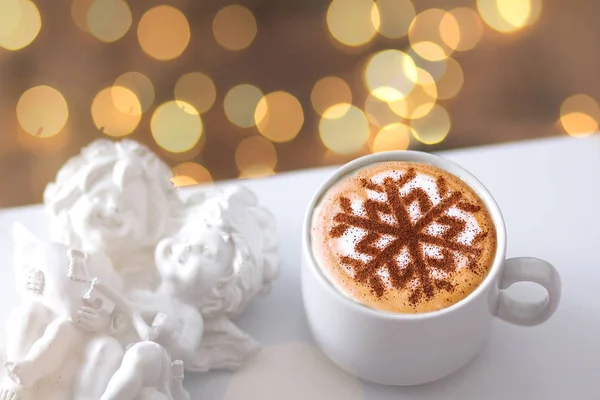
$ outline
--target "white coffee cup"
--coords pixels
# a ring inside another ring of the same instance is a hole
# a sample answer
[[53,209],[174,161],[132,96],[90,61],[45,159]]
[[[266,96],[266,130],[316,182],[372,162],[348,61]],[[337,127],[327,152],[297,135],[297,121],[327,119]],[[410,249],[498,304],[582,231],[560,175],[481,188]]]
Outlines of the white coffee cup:
[[[354,160],[339,169],[322,184],[311,201],[304,219],[302,238],[302,294],[308,322],[317,345],[329,358],[346,371],[368,381],[391,385],[416,385],[437,380],[455,371],[470,361],[478,352],[486,340],[494,316],[517,325],[532,326],[542,323],[552,316],[560,301],[561,281],[556,269],[546,261],[534,258],[519,258],[505,259],[506,245],[506,229],[500,209],[486,188],[470,173],[453,162],[435,155],[413,151],[397,151],[373,154]],[[401,314],[372,309],[345,296],[332,285],[323,273],[316,261],[311,249],[311,225],[314,208],[327,190],[345,175],[370,164],[386,161],[409,161],[429,164],[445,170],[463,180],[478,194],[491,214],[497,233],[497,249],[493,264],[486,278],[473,293],[451,306],[438,311],[418,314]],[[514,300],[503,291],[511,285],[522,281],[533,282],[543,286],[549,294],[541,303],[531,303]]]

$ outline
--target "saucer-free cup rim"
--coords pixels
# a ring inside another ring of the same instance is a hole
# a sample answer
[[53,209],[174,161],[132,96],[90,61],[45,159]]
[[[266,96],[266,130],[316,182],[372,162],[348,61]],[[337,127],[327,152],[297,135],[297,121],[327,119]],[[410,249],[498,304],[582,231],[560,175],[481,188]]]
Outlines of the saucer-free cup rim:
[[[308,252],[302,256],[308,258],[308,263],[302,268],[309,268],[311,272],[319,283],[326,290],[330,291],[348,306],[360,312],[380,318],[396,320],[420,320],[438,317],[459,309],[472,300],[482,295],[493,282],[500,271],[504,261],[506,244],[506,233],[504,221],[500,209],[491,194],[477,178],[461,166],[441,156],[423,152],[406,150],[404,151],[392,151],[376,153],[358,158],[340,167],[323,182],[312,197],[305,214],[302,230],[303,252]],[[368,165],[387,161],[399,161],[423,163],[440,168],[462,180],[480,197],[491,216],[496,231],[497,243],[493,264],[483,282],[471,293],[467,297],[448,307],[435,311],[420,313],[399,313],[371,308],[347,297],[336,288],[323,273],[314,256],[312,248],[311,235],[312,218],[316,206],[328,189],[346,175]]]

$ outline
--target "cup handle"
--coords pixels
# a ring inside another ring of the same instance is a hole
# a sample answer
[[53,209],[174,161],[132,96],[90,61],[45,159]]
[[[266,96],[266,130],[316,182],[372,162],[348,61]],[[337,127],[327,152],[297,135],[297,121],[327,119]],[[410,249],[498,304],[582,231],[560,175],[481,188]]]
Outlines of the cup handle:
[[[499,283],[499,295],[496,316],[510,323],[523,326],[534,326],[542,323],[549,319],[557,309],[561,294],[561,279],[554,266],[543,260],[529,257],[506,259],[503,273]],[[504,291],[513,284],[522,281],[537,283],[545,288],[548,294],[543,301],[536,303],[518,301],[509,297]]]

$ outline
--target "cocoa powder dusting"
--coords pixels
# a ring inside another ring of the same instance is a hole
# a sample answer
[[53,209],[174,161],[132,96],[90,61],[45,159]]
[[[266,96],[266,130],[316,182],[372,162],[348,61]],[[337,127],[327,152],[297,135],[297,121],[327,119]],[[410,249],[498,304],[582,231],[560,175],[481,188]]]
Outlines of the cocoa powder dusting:
[[[369,256],[369,262],[345,256],[340,257],[339,261],[354,270],[354,279],[368,286],[373,294],[379,297],[384,296],[388,288],[380,273],[384,269],[387,273],[389,283],[394,289],[410,291],[409,301],[412,307],[424,300],[429,300],[435,297],[437,292],[443,291],[451,293],[456,289],[452,279],[453,273],[458,269],[458,258],[468,259],[468,268],[479,273],[478,260],[482,250],[476,246],[488,235],[487,231],[481,231],[469,245],[458,240],[459,235],[466,230],[466,221],[446,213],[450,208],[455,207],[467,213],[478,213],[481,209],[480,205],[471,204],[463,199],[463,193],[451,190],[443,176],[438,176],[435,182],[441,200],[435,205],[423,189],[415,187],[402,194],[401,189],[416,177],[416,172],[412,167],[397,179],[388,177],[380,184],[364,178],[359,182],[363,188],[385,195],[386,201],[368,199],[363,202],[364,215],[355,214],[352,209],[350,199],[343,196],[338,197],[341,211],[333,217],[335,224],[329,232],[332,239],[343,235],[352,227],[360,228],[368,233],[355,244],[354,249],[360,254]],[[441,250],[441,257],[431,257],[422,251],[422,245],[433,245]],[[433,222],[446,227],[441,235],[434,236],[426,230]],[[411,220],[409,208],[414,202],[418,205],[420,216],[415,222]],[[409,260],[407,264],[401,267],[396,258],[405,248],[408,252]],[[377,244],[384,234],[393,238],[384,247]],[[392,217],[393,222],[388,218],[382,220],[381,213]],[[443,271],[443,274],[432,274],[433,270]]]

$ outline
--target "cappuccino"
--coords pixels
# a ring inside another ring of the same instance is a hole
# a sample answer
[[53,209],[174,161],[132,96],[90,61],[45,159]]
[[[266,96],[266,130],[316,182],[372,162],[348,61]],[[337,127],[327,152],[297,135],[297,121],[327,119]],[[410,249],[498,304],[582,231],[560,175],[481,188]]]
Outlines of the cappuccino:
[[496,232],[490,215],[483,202],[466,183],[446,171],[424,163],[398,161],[372,164],[344,176],[328,189],[313,211],[311,226],[311,245],[313,254],[321,270],[335,288],[351,299],[372,308],[400,313],[423,313],[446,308],[464,299],[484,281],[493,263],[497,244]]

